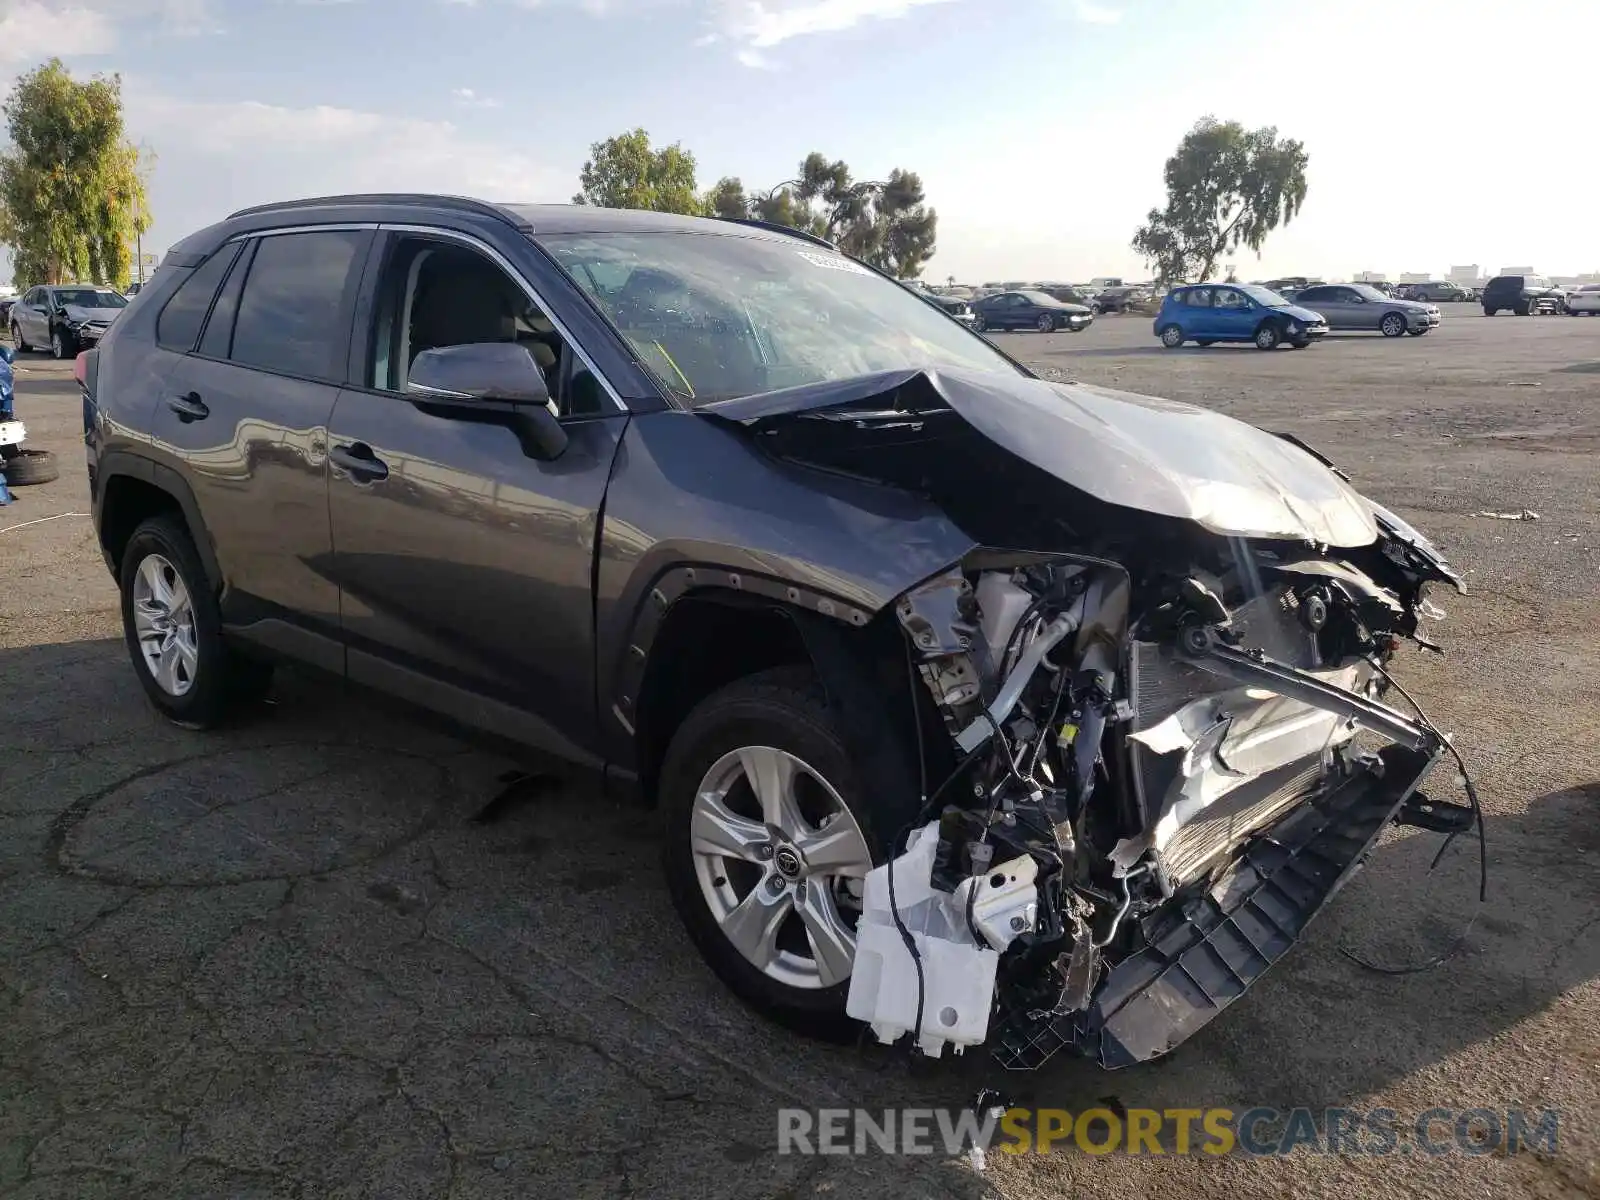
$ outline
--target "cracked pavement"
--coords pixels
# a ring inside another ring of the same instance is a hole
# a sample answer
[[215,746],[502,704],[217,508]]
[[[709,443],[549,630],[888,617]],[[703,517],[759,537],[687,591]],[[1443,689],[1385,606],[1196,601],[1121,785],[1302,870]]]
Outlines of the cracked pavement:
[[[676,924],[659,872],[654,815],[605,798],[592,786],[524,776],[515,764],[327,683],[281,671],[270,704],[230,731],[198,736],[162,723],[144,702],[121,642],[116,596],[84,518],[20,523],[87,508],[76,399],[65,368],[24,355],[17,390],[32,445],[60,453],[64,476],[0,510],[0,1195],[23,1197],[861,1197],[1593,1195],[1600,1187],[1600,738],[1598,417],[1588,321],[1485,319],[1447,309],[1445,326],[1426,339],[1337,338],[1302,354],[1156,349],[1145,318],[1105,318],[1086,334],[999,336],[1010,352],[1077,378],[1201,402],[1302,436],[1337,459],[1363,488],[1419,522],[1467,572],[1471,596],[1445,598],[1444,662],[1406,653],[1403,678],[1469,755],[1488,814],[1491,898],[1462,951],[1434,970],[1395,978],[1363,971],[1340,948],[1400,964],[1445,948],[1475,911],[1475,851],[1463,840],[1430,876],[1434,836],[1396,830],[1280,969],[1167,1061],[1112,1075],[1072,1060],[1000,1082],[1016,1103],[1070,1107],[1387,1106],[1409,1115],[1437,1105],[1561,1107],[1560,1153],[1484,1158],[1293,1157],[1282,1160],[991,1155],[985,1172],[933,1158],[801,1158],[774,1153],[779,1106],[962,1105],[995,1076],[979,1053],[941,1065],[805,1043],[751,1015],[716,984]],[[1542,519],[1508,523],[1470,514],[1527,506]]]

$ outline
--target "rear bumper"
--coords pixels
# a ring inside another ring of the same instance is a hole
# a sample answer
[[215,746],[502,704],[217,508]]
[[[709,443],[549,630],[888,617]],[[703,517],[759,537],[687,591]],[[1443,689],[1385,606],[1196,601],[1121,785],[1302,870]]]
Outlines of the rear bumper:
[[1143,947],[1107,971],[1085,1011],[1053,1017],[1026,1013],[1005,1014],[994,1054],[1007,1069],[1033,1069],[1060,1049],[1071,1049],[1113,1070],[1168,1054],[1233,1003],[1297,942],[1309,924],[1362,865],[1375,842],[1435,764],[1443,748],[1432,744],[1417,750],[1395,745],[1292,811],[1263,835],[1252,840],[1203,893],[1180,894],[1147,917],[1142,924]]

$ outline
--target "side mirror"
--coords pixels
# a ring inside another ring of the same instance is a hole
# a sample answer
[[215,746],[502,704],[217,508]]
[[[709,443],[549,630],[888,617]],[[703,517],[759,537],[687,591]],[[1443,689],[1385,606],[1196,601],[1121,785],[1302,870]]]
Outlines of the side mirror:
[[559,457],[567,447],[569,437],[550,408],[550,393],[544,376],[527,345],[497,342],[442,347],[421,351],[412,363],[405,388],[419,408],[447,418],[502,425],[514,431],[528,457],[549,461]]
[[12,346],[8,344],[0,344],[0,361],[10,364],[14,362],[15,358],[15,352]]

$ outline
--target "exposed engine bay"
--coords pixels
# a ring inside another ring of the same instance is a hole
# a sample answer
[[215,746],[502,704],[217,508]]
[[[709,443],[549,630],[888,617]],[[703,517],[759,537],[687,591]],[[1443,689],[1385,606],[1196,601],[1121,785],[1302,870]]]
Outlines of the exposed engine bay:
[[[1404,639],[1420,639],[1428,582],[1384,546],[1364,564],[1385,577],[1382,583],[1351,559],[1218,539],[1223,561],[1199,564],[1186,576],[1137,574],[1109,559],[986,553],[903,596],[896,615],[913,646],[920,676],[962,761],[935,814],[898,860],[869,874],[848,1011],[889,1042],[914,1029],[925,1054],[989,1040],[991,1009],[998,1020],[996,1055],[1008,1067],[1033,1067],[1067,1044],[1117,1066],[1170,1050],[1176,1029],[1159,1020],[1145,1042],[1111,1024],[1106,989],[1140,955],[1170,956],[1152,936],[1207,896],[1234,935],[1225,942],[1190,929],[1204,973],[1176,959],[1196,1017],[1208,1017],[1270,963],[1272,945],[1311,914],[1231,913],[1217,889],[1239,885],[1240,851],[1294,814],[1335,798],[1349,781],[1410,776],[1391,808],[1399,808],[1443,747],[1435,731],[1383,704],[1387,665]],[[1355,747],[1363,730],[1410,756],[1392,761]],[[911,978],[903,923],[920,953],[921,988]]]
[[1462,581],[1423,535],[1349,486],[1347,477],[1304,444],[1198,408],[1094,388],[941,373],[896,373],[712,406],[751,430],[776,457],[927,495],[980,544],[960,562],[900,595],[893,604],[919,709],[931,706],[946,740],[922,757],[945,767],[889,861],[867,874],[847,1011],[888,1043],[909,1035],[925,1055],[985,1043],[1004,1067],[1031,1069],[1065,1048],[1115,1068],[1166,1054],[1232,1002],[1291,947],[1392,821],[1458,834],[1477,824],[1476,806],[1428,800],[1416,789],[1450,744],[1419,709],[1413,717],[1387,704],[1391,660],[1406,643],[1438,651],[1423,626],[1442,617],[1428,589]]

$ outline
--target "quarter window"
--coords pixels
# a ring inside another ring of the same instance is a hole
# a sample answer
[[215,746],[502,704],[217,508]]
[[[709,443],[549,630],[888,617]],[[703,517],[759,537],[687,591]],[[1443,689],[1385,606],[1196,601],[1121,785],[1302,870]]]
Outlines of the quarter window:
[[230,358],[237,363],[319,379],[336,379],[343,375],[348,330],[340,319],[346,311],[345,296],[356,257],[366,244],[367,235],[359,231],[331,230],[263,237],[257,247],[238,305]]
[[193,349],[217,290],[240,249],[235,243],[223,247],[193,271],[164,306],[157,320],[157,341],[163,348],[186,353]]

